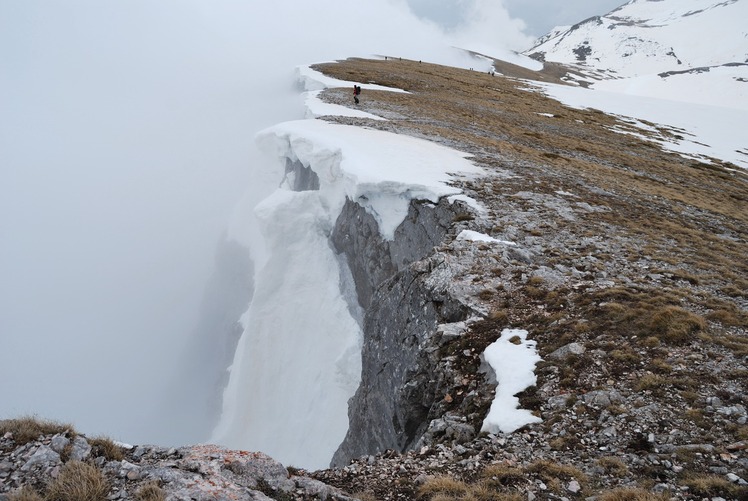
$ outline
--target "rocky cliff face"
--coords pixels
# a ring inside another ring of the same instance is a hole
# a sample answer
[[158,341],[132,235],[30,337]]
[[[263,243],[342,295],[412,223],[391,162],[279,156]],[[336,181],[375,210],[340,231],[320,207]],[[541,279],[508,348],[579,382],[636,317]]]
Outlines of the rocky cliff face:
[[411,202],[407,219],[396,229],[394,241],[386,241],[380,236],[375,219],[359,205],[349,200],[337,221],[332,237],[335,248],[345,255],[355,281],[360,304],[365,310],[363,325],[362,376],[360,387],[349,404],[349,431],[333,459],[333,465],[345,465],[353,458],[390,449],[402,451],[412,447],[427,428],[429,411],[434,400],[436,381],[434,370],[437,360],[432,354],[437,348],[437,325],[465,320],[471,309],[453,294],[450,287],[450,268],[433,250],[443,242],[458,212],[465,212],[463,205],[442,199],[438,204],[421,201]]
[[320,185],[318,175],[308,166],[303,165],[300,161],[296,160],[286,159],[285,172],[283,181],[292,191],[302,191],[319,190]]
[[423,258],[433,252],[433,248],[441,244],[457,214],[467,212],[461,202],[451,203],[443,199],[437,204],[427,201],[412,201],[409,207],[408,215],[396,230],[394,239],[389,241],[382,238],[376,220],[365,209],[355,202],[348,199],[337,221],[331,239],[332,243],[337,251],[345,255],[355,281],[360,305],[365,309],[371,306],[376,290],[380,285],[410,264]]

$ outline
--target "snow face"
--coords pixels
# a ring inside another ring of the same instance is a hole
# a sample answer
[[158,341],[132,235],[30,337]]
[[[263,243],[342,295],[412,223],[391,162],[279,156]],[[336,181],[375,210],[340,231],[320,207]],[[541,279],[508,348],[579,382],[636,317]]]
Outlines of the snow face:
[[[287,159],[300,162],[317,174],[321,185],[318,191],[291,192],[282,186],[253,208],[264,243],[255,247],[264,249],[253,300],[242,319],[244,330],[237,348],[224,397],[223,415],[211,441],[235,448],[263,451],[285,463],[313,469],[326,467],[348,430],[348,400],[354,395],[360,380],[362,331],[350,306],[357,298],[346,297],[347,268],[341,267],[328,239],[347,197],[358,202],[376,218],[383,236],[392,240],[396,227],[404,220],[411,199],[426,199],[436,202],[442,197],[467,198],[448,183],[459,176],[474,176],[483,173],[464,154],[423,140],[362,128],[333,124],[311,119],[281,123],[257,134],[258,146],[281,161],[272,163],[277,175],[282,173]],[[310,86],[342,86],[340,81],[318,79],[316,75]],[[259,232],[243,230],[255,239]]]
[[536,341],[527,340],[528,331],[519,329],[504,329],[499,339],[487,347],[483,354],[484,358],[494,371],[498,383],[495,396],[488,414],[484,420],[481,431],[497,434],[499,432],[510,433],[525,425],[540,422],[541,419],[533,415],[529,410],[519,409],[519,400],[515,395],[536,383],[536,377],[534,373],[534,367],[541,359],[536,350]]
[[328,237],[331,226],[330,214],[321,193],[278,190],[255,209],[270,251],[270,257],[258,276],[254,300],[244,317],[245,329],[237,348],[229,384],[224,394],[224,417],[214,436],[217,442],[244,449],[264,451],[289,464],[318,468],[325,467],[347,430],[347,402],[356,390],[360,376],[360,347],[361,331],[340,291],[341,278],[337,260],[329,248]]
[[480,174],[482,170],[467,160],[468,155],[421,139],[374,130],[328,123],[315,120],[285,122],[258,134],[259,145],[269,151],[274,151],[280,157],[287,157],[313,169],[320,178],[321,189],[335,216],[339,213],[346,196],[362,205],[378,222],[383,236],[391,240],[397,227],[405,217],[410,199],[426,199],[436,202],[439,198],[460,193],[460,190],[447,184],[456,176],[472,176]]

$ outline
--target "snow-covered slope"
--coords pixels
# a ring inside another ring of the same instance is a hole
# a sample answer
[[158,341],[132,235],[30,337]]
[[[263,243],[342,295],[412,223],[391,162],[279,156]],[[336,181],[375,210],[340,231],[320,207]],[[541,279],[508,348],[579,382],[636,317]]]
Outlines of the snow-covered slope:
[[531,54],[543,55],[546,60],[570,64],[582,64],[594,68],[608,71],[622,77],[638,76],[644,74],[686,70],[701,67],[721,66],[730,63],[747,63],[748,54],[748,2],[741,0],[634,0],[604,16],[591,18],[566,29],[557,30],[542,39],[540,43],[527,52]]
[[748,3],[744,0],[633,0],[604,16],[591,18],[568,28],[558,28],[540,39],[526,54],[546,61],[562,63],[576,68],[597,88],[633,94],[729,107],[748,107],[748,25]]

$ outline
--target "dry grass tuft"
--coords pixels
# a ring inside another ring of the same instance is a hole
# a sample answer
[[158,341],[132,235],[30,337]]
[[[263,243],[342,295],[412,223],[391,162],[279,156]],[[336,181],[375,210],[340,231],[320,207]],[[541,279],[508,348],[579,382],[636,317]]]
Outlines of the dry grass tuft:
[[525,501],[525,497],[517,493],[498,492],[489,487],[482,484],[471,485],[471,489],[466,493],[459,495],[444,493],[438,493],[429,498],[430,501]]
[[[426,481],[419,489],[417,494],[419,498],[426,498],[430,501],[522,501],[523,497],[516,493],[503,491],[510,485],[514,485],[523,479],[521,470],[500,466],[490,466],[482,474],[483,480],[469,484],[447,476],[434,477]],[[500,481],[499,476],[505,483]]]
[[463,496],[467,494],[470,490],[467,484],[448,476],[437,476],[429,479],[418,489],[418,497],[427,497],[433,500],[435,495]]
[[598,458],[597,463],[607,472],[617,477],[622,477],[628,474],[629,470],[625,463],[617,457],[610,456]]
[[748,494],[748,489],[740,487],[731,483],[725,478],[715,475],[695,475],[684,478],[684,482],[695,495],[707,497],[725,497],[731,499],[744,499]]
[[353,498],[362,501],[378,501],[376,494],[371,491],[358,492],[356,491],[351,493]]
[[554,480],[562,480],[567,481],[572,480],[576,480],[583,486],[588,482],[588,478],[586,474],[577,468],[572,466],[559,463],[548,460],[539,460],[527,466],[525,470],[530,473],[534,473],[545,482],[548,483]]
[[79,461],[70,461],[63,466],[58,477],[49,486],[44,501],[105,501],[110,488],[109,483],[100,470],[89,464]]
[[517,493],[512,493],[498,492],[492,489],[491,487],[480,484],[476,485],[470,493],[460,501],[525,501],[527,498]]
[[4,420],[0,420],[0,436],[10,432],[13,436],[13,440],[18,444],[25,444],[36,440],[42,435],[52,435],[60,433],[68,433],[74,435],[76,433],[72,425],[67,423],[61,423],[54,421],[41,419],[33,416],[27,416],[19,418]]
[[140,487],[136,493],[135,498],[138,501],[165,501],[166,497],[165,493],[157,481],[152,481],[147,483]]
[[23,486],[22,488],[10,494],[7,499],[9,501],[44,501],[44,498],[35,490],[29,486]]
[[671,497],[665,493],[657,494],[641,489],[616,489],[616,490],[601,494],[597,499],[600,501],[668,501]]
[[88,440],[92,448],[92,452],[94,456],[102,456],[111,461],[122,461],[125,457],[123,448],[115,444],[113,440],[108,437],[100,436]]
[[519,468],[503,465],[492,465],[485,468],[481,474],[481,476],[487,484],[496,487],[508,487],[515,486],[528,482],[525,473]]
[[703,318],[679,307],[671,306],[667,306],[655,312],[652,316],[650,322],[650,327],[653,334],[660,338],[664,342],[672,344],[678,344],[686,342],[692,339],[697,333],[706,329],[706,323]]
[[638,381],[635,386],[636,391],[648,391],[646,390],[657,392],[663,389],[667,383],[667,379],[659,375],[655,374],[644,374]]
[[508,324],[508,316],[505,310],[492,310],[489,314],[487,318],[492,321],[500,325]]

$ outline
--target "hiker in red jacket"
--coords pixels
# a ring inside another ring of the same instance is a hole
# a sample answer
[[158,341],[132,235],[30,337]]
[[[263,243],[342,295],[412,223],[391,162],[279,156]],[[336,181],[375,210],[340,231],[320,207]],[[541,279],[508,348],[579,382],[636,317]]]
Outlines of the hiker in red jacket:
[[354,90],[353,92],[354,96],[354,100],[356,104],[359,104],[359,100],[358,96],[359,96],[361,91],[361,87],[354,84]]

